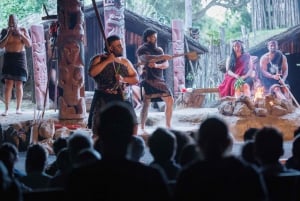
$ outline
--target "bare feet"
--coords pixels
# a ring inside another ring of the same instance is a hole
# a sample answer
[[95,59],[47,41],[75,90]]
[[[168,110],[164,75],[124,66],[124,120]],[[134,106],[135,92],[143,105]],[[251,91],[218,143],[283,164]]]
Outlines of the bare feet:
[[8,114],[8,110],[4,111],[1,115],[3,116],[7,116]]
[[17,109],[16,112],[16,114],[22,114],[22,113],[21,109]]

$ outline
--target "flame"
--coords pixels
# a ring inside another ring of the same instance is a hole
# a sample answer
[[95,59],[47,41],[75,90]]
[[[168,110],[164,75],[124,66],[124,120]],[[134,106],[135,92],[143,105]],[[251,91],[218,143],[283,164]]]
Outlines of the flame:
[[258,99],[259,99],[263,98],[264,92],[264,87],[257,87],[254,95],[254,102]]
[[272,107],[274,104],[271,100],[269,103]]

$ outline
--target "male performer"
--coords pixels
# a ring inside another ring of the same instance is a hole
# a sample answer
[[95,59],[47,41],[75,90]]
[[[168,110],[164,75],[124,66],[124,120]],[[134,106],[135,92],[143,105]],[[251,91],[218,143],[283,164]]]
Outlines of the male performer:
[[144,79],[142,85],[144,90],[143,105],[140,116],[141,120],[141,129],[144,130],[145,124],[147,118],[149,105],[151,100],[159,98],[165,102],[166,106],[165,110],[166,122],[166,127],[169,128],[171,127],[171,120],[173,108],[173,104],[174,100],[171,91],[167,85],[163,77],[163,69],[169,68],[169,64],[168,60],[173,58],[169,55],[164,54],[162,48],[157,46],[157,32],[152,29],[146,29],[143,34],[143,38],[144,44],[138,48],[137,53],[139,60],[144,63],[145,72]]
[[287,76],[288,76],[288,65],[286,56],[279,50],[278,49],[278,45],[277,41],[273,40],[272,40],[267,43],[267,46],[269,51],[262,56],[260,60],[260,66],[262,74],[262,82],[266,89],[269,93],[275,94],[276,97],[282,99],[286,99],[290,98],[289,95],[288,91],[285,84]]
[[0,48],[5,48],[3,68],[1,81],[5,84],[5,110],[2,114],[2,116],[8,116],[9,104],[11,98],[13,86],[16,88],[16,101],[17,99],[16,112],[17,114],[21,114],[21,106],[23,95],[23,82],[26,83],[28,77],[26,55],[25,50],[25,46],[30,47],[32,42],[28,33],[26,29],[17,25],[17,19],[15,15],[11,14],[8,21],[8,28],[2,30],[0,40]]

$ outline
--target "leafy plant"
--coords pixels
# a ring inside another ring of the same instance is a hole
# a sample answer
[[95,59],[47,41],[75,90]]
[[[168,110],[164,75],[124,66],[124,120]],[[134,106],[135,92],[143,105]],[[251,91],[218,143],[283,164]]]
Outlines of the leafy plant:
[[236,89],[238,89],[242,87],[242,86],[245,82],[242,78],[238,78],[235,82],[234,87]]

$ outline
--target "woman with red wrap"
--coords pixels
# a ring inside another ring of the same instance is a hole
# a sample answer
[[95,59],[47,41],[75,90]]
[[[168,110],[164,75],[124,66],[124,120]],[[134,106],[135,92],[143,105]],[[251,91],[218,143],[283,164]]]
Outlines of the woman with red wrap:
[[239,40],[235,40],[233,43],[231,55],[227,58],[226,65],[226,73],[223,82],[219,85],[219,89],[220,97],[231,96],[235,96],[237,97],[241,95],[251,96],[251,88],[253,85],[253,80],[251,76],[252,75],[253,67],[251,59],[250,54],[244,52],[243,42]]

